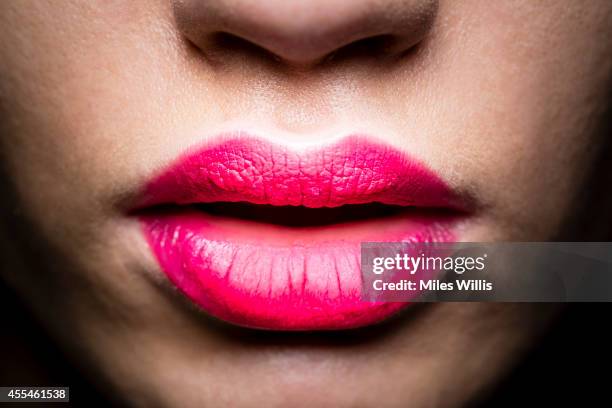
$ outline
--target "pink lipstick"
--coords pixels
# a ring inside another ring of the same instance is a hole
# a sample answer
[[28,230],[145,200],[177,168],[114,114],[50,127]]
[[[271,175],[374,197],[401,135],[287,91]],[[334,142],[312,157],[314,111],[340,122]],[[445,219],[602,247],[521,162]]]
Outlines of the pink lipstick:
[[452,229],[461,208],[456,194],[436,175],[422,164],[393,147],[362,136],[351,136],[326,146],[293,148],[254,137],[230,135],[218,138],[216,143],[185,153],[145,186],[138,212],[146,238],[162,270],[180,291],[211,315],[231,323],[248,327],[277,330],[332,330],[359,327],[382,321],[404,307],[407,303],[368,302],[361,299],[360,242],[447,242],[456,239]]

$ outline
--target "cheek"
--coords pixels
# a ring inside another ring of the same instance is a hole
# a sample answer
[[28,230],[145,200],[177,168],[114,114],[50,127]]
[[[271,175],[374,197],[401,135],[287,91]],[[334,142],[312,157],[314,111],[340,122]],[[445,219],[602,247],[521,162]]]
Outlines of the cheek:
[[444,163],[456,183],[472,189],[483,202],[482,223],[496,228],[502,239],[551,238],[571,213],[582,189],[592,176],[592,165],[604,147],[605,135],[597,126],[606,120],[603,111],[609,101],[612,66],[609,57],[606,35],[611,34],[609,25],[602,10],[583,10],[579,5],[563,8],[545,2],[540,6],[516,6],[515,2],[491,3],[468,1],[448,7],[447,24],[461,28],[455,36],[434,36],[437,45],[421,84],[425,103],[419,120],[423,129],[431,129],[430,137],[436,146],[434,156]]
[[68,1],[63,11],[39,2],[30,2],[29,7],[14,8],[0,6],[0,80],[0,153],[4,166],[4,176],[21,208],[31,218],[53,239],[59,239],[55,231],[70,228],[72,234],[80,234],[101,218],[117,214],[112,206],[139,173],[139,157],[143,162],[150,159],[145,150],[157,147],[148,135],[166,135],[171,123],[167,101],[184,100],[184,78],[179,74],[181,66],[165,64],[170,58],[180,62],[172,33],[165,26],[163,3],[135,1],[109,4],[105,6]]

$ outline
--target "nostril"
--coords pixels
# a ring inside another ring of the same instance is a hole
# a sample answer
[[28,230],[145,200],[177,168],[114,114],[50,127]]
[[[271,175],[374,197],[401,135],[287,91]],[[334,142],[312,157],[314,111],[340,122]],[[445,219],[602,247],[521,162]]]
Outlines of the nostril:
[[[383,34],[357,40],[332,51],[316,60],[309,61],[309,65],[335,63],[351,59],[358,59],[362,60],[369,59],[378,60],[389,56],[398,54],[398,47],[400,40],[395,35]],[[227,32],[216,32],[209,35],[205,51],[210,61],[222,61],[229,55],[241,55],[249,58],[280,62],[289,65],[293,63],[282,56],[276,54],[270,50],[248,40]],[[403,55],[418,44],[412,44],[405,49],[401,49]]]
[[207,42],[209,45],[205,49],[206,54],[213,60],[217,60],[221,61],[232,55],[239,55],[255,59],[269,60],[279,60],[279,57],[269,50],[261,46],[242,37],[226,32],[217,32],[209,34]]
[[245,55],[267,58],[271,61],[281,61],[289,65],[312,66],[321,62],[359,56],[367,59],[402,55],[425,37],[432,26],[438,7],[438,0],[310,0],[306,2],[294,2],[283,0],[182,0],[175,3],[174,11],[177,27],[186,39],[207,54],[223,57],[238,52],[241,57]]
[[[240,55],[247,56],[251,58],[257,58],[292,64],[292,61],[287,61],[282,55],[278,55],[270,50],[248,40],[230,33],[224,32],[217,32],[209,35],[208,43],[209,45],[206,49],[207,55],[214,60],[224,60],[224,54],[231,55]],[[355,41],[332,51],[316,60],[309,61],[309,65],[313,65],[317,63],[328,63],[332,61],[336,62],[353,58],[366,59],[366,58],[377,59],[385,56],[397,43],[397,39],[392,35],[380,35],[366,38]]]
[[361,39],[348,44],[333,51],[323,58],[323,62],[337,62],[350,59],[379,59],[383,57],[388,56],[397,43],[397,39],[395,36],[386,34],[375,36]]

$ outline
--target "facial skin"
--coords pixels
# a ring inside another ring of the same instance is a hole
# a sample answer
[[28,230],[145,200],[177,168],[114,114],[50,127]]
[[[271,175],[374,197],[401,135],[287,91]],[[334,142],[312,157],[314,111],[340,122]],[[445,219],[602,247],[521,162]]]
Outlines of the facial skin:
[[[458,191],[470,192],[479,208],[466,222],[460,238],[465,241],[607,240],[608,211],[588,211],[591,195],[605,190],[608,170],[597,167],[608,146],[604,130],[612,70],[612,3],[606,0],[573,1],[329,0],[290,2],[279,0],[193,0],[67,1],[11,0],[0,2],[0,185],[2,192],[1,277],[23,297],[43,323],[98,383],[107,385],[129,403],[144,406],[378,406],[451,407],[466,404],[501,377],[544,327],[555,309],[544,305],[478,304],[432,304],[415,308],[402,318],[382,327],[337,334],[274,334],[229,328],[213,322],[173,290],[149,251],[136,220],[126,214],[128,204],[147,179],[189,147],[225,129],[249,129],[276,140],[319,142],[349,132],[368,132],[424,161]],[[392,41],[376,41],[381,34]]]

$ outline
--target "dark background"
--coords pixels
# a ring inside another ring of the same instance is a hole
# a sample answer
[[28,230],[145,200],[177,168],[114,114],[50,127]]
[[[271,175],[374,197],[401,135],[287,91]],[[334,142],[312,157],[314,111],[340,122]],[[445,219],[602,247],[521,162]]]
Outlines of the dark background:
[[[612,362],[610,347],[612,343],[612,332],[609,327],[612,303],[579,303],[570,305],[559,320],[530,354],[495,391],[478,405],[488,407],[557,406],[612,406],[608,395],[612,389],[608,372]],[[112,405],[101,390],[97,390],[85,380],[75,367],[68,363],[62,354],[21,304],[13,293],[0,284],[0,344],[2,351],[0,362],[0,386],[52,386],[70,386],[71,404],[54,403],[48,406],[76,406],[99,407]],[[19,406],[43,406],[35,403],[20,403]]]

